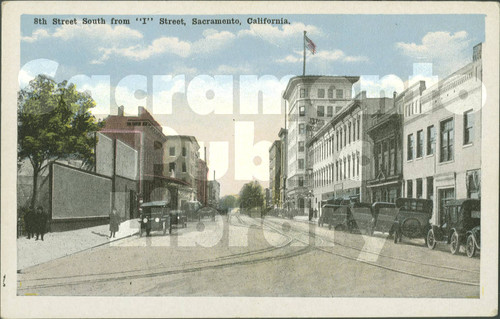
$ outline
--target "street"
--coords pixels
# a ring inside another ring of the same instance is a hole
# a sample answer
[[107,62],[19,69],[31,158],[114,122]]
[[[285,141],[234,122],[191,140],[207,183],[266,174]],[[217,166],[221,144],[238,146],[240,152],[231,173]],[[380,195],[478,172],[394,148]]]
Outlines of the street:
[[434,250],[429,250],[422,240],[403,239],[402,243],[396,244],[383,233],[375,233],[373,237],[332,230],[309,223],[269,216],[264,218],[251,218],[234,210],[227,216],[216,216],[216,220],[189,221],[188,227],[174,230],[172,234],[163,236],[161,232],[152,232],[150,237],[133,236],[75,254],[23,269],[18,276],[18,295],[73,296],[228,296],[367,297],[447,297],[478,298],[480,293],[479,280],[480,257],[467,258],[462,251],[459,255],[451,255],[447,245],[441,244]]

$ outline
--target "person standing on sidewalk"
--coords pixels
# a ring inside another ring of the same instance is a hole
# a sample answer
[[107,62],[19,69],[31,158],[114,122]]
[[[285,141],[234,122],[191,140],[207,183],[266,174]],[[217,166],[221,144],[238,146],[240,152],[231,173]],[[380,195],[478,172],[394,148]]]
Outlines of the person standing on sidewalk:
[[120,218],[120,217],[117,213],[117,212],[116,208],[113,208],[111,213],[110,216],[110,238],[115,238],[115,236],[116,232],[119,230]]
[[40,235],[42,242],[44,239],[44,235],[46,231],[47,225],[47,216],[44,211],[42,206],[38,206],[35,220],[36,228],[36,240],[38,240]]
[[34,234],[35,233],[34,228],[34,211],[30,208],[28,208],[24,216],[24,220],[25,230],[27,234],[27,239],[30,239],[35,237]]

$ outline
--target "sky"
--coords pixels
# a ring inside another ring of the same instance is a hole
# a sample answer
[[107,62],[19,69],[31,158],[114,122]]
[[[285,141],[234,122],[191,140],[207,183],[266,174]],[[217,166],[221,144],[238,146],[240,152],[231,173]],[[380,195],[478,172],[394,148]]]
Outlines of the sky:
[[[427,87],[471,61],[473,46],[484,41],[484,15],[353,15],[255,15],[211,16],[191,15],[167,16],[163,15],[97,16],[84,15],[44,16],[23,15],[21,19],[21,48],[19,82],[22,88],[37,74],[44,73],[53,77],[57,81],[68,80],[76,84],[78,89],[90,92],[98,106],[92,111],[99,119],[117,113],[117,105],[124,105],[126,114],[137,114],[137,106],[146,106],[161,125],[166,135],[194,135],[201,144],[201,157],[206,146],[210,180],[214,175],[221,184],[221,195],[238,193],[243,184],[251,180],[258,180],[264,187],[268,187],[268,150],[284,123],[284,104],[281,97],[289,77],[302,74],[303,30],[316,45],[317,53],[306,52],[306,75],[345,75],[362,77],[353,89],[356,93],[365,89],[371,98],[400,91],[417,79],[427,80]],[[239,19],[240,24],[226,25],[191,25],[192,19]],[[288,19],[287,24],[248,24],[247,18]],[[77,19],[77,25],[52,25],[52,18]],[[185,25],[160,25],[160,18],[184,19]],[[92,19],[103,18],[107,24],[82,25],[83,18]],[[112,25],[110,19],[129,19],[130,25]],[[46,18],[47,25],[36,24],[34,18]],[[153,18],[144,24],[139,18]]]

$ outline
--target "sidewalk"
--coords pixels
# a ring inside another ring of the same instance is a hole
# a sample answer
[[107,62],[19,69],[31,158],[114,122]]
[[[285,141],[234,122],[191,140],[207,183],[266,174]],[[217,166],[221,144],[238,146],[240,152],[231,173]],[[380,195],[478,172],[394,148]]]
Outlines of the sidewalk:
[[70,231],[47,233],[44,237],[44,241],[32,239],[28,240],[26,236],[21,237],[17,239],[17,257],[18,261],[17,268],[19,270],[46,262],[82,251],[88,249],[106,244],[110,242],[129,237],[137,233],[139,229],[139,223],[137,219],[122,222],[115,238],[109,238],[109,224]]

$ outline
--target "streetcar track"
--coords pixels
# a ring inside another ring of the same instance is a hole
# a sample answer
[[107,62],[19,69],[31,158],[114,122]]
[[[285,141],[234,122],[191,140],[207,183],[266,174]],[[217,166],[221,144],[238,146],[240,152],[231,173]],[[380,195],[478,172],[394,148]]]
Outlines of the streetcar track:
[[[24,280],[22,282],[28,282],[48,280],[59,280],[83,277],[87,278],[84,280],[77,280],[66,282],[33,285],[26,287],[19,287],[19,290],[35,289],[40,288],[50,288],[71,285],[77,285],[87,283],[97,283],[111,281],[135,279],[145,278],[195,272],[200,271],[223,268],[239,265],[253,264],[295,257],[312,251],[312,246],[308,246],[298,251],[275,256],[270,256],[257,259],[238,261],[213,265],[208,265],[183,269],[171,270],[141,274],[129,275],[106,278],[101,277],[106,276],[134,272],[138,270],[133,270],[118,272],[97,274],[93,275],[77,275],[60,277],[42,278],[36,278]],[[206,260],[207,263],[221,261],[219,260],[236,259],[269,252],[290,246],[294,239],[289,235],[276,231],[287,238],[286,242],[279,246],[270,247],[255,251],[245,252],[238,254],[223,256],[216,258]],[[180,267],[187,265],[205,262],[202,260],[199,261],[189,262],[182,265]],[[152,269],[163,269],[167,267],[158,267]],[[88,277],[96,277],[100,278],[89,279]],[[242,223],[241,218],[238,218]]]
[[[473,286],[480,286],[480,283],[464,281],[446,278],[435,277],[411,272],[371,262],[334,252],[332,250],[326,249],[322,247],[314,246],[315,249],[337,256],[350,260],[363,263],[369,265],[383,269],[415,277],[431,280],[443,282],[459,284]],[[313,234],[307,233],[315,237],[320,238],[324,236]],[[344,247],[359,250],[352,247],[344,245],[339,245]],[[299,229],[295,228],[295,231],[305,233],[305,232]],[[421,263],[415,262],[409,261],[418,265],[424,265]],[[271,223],[278,224],[272,221],[266,220],[266,222]],[[335,244],[335,242],[328,239],[325,240]],[[429,266],[440,267],[437,265],[431,265]],[[296,238],[297,242],[302,240]],[[464,271],[463,269],[458,269],[454,269]]]

